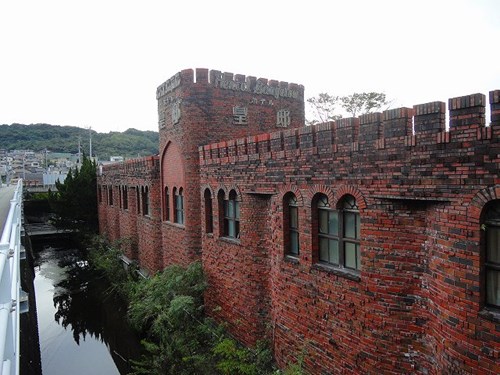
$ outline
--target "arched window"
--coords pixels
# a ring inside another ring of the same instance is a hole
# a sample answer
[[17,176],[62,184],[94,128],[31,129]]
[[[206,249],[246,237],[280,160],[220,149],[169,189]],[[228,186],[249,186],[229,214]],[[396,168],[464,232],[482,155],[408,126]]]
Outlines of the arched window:
[[338,212],[331,209],[326,195],[321,194],[317,199],[318,221],[318,242],[319,252],[318,257],[320,262],[337,265],[340,265],[339,247]]
[[224,219],[225,199],[225,194],[224,190],[220,189],[218,192],[217,196],[218,210],[218,222],[219,236],[225,236],[224,227]]
[[183,193],[183,189],[182,187],[177,190],[174,187],[174,222],[178,224],[184,224],[184,206]]
[[123,208],[124,210],[128,210],[128,187],[126,186],[122,186],[122,190]]
[[165,187],[164,192],[164,196],[165,208],[164,217],[166,221],[170,221],[170,198],[169,191],[168,187]]
[[138,186],[136,186],[136,204],[137,214],[141,215],[141,196],[140,187]]
[[359,210],[354,197],[350,195],[346,195],[339,203],[339,212],[342,219],[341,221],[342,229],[342,239],[341,239],[343,251],[343,265],[348,268],[356,270],[360,270],[360,219]]
[[142,195],[142,211],[144,216],[149,215],[149,208],[150,204],[149,197],[149,189],[147,186],[143,186],[141,189]]
[[326,195],[321,194],[316,201],[318,229],[318,258],[319,262],[333,265],[354,270],[360,270],[360,217],[355,198],[351,195],[347,195],[339,202],[336,210],[331,208]]
[[240,228],[240,213],[239,202],[235,199],[237,199],[237,195],[235,191],[231,190],[229,194],[229,199],[224,201],[224,236],[232,238],[239,238]]
[[109,206],[113,206],[113,186],[109,186],[108,189],[108,202]]
[[289,193],[285,195],[283,202],[283,227],[285,232],[284,236],[285,254],[293,256],[299,256],[299,233],[298,210],[298,205],[296,196],[292,193]]
[[481,226],[484,234],[484,278],[485,304],[491,307],[500,308],[500,200],[494,200],[485,207],[485,211],[483,215],[483,222]]
[[210,189],[206,188],[204,193],[205,215],[205,223],[206,233],[212,233],[213,231],[213,216],[212,199]]

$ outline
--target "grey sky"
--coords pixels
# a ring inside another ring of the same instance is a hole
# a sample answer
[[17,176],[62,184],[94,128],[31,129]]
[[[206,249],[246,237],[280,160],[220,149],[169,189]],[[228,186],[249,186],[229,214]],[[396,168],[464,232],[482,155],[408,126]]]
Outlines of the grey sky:
[[185,68],[207,68],[304,84],[307,98],[325,91],[339,96],[362,91],[383,91],[394,101],[392,106],[406,106],[479,92],[487,94],[489,90],[500,89],[500,1],[491,0],[343,1],[197,1],[155,1],[103,0],[99,1],[37,0],[12,1],[0,0],[0,123],[44,123],[89,127],[101,132],[113,130],[123,131],[131,127],[143,130],[157,130],[156,87],[174,74]]

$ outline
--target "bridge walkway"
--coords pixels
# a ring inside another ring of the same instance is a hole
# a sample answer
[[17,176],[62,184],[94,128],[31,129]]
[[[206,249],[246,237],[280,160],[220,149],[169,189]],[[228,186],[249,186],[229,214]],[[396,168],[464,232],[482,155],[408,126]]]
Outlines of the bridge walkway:
[[0,235],[0,375],[19,375],[19,354],[20,334],[19,313],[27,311],[27,294],[21,290],[20,275],[20,260],[24,253],[24,249],[21,243],[22,209],[22,180],[15,186],[0,186],[0,226],[1,230]]
[[2,232],[3,234],[3,229],[9,212],[10,206],[10,200],[13,199],[14,193],[16,186],[14,185],[9,185],[0,187],[0,236]]

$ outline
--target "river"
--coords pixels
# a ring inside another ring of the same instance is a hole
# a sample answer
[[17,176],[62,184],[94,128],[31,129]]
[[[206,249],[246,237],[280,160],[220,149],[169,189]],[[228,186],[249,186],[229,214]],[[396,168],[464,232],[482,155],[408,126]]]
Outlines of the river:
[[109,289],[109,284],[90,268],[80,252],[68,243],[55,243],[48,245],[45,240],[43,245],[34,245],[34,256],[35,276],[34,283],[36,298],[42,368],[43,375],[90,375],[124,375],[131,371],[130,360],[139,358],[141,352],[139,339],[128,326],[126,320],[126,307]]

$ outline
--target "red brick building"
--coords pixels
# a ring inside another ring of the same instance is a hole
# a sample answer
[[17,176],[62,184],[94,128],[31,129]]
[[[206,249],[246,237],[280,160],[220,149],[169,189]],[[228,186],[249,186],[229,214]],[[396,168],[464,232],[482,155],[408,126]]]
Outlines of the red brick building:
[[98,179],[100,232],[113,240],[122,239],[125,253],[151,273],[174,263],[186,264],[201,258],[209,284],[205,310],[217,320],[226,322],[232,335],[249,346],[263,338],[271,339],[277,363],[283,366],[303,355],[306,369],[315,374],[347,373],[500,374],[500,90],[490,92],[491,123],[486,126],[486,97],[480,93],[448,100],[449,124],[447,128],[445,103],[434,102],[313,126],[304,126],[304,91],[301,85],[198,69],[181,71],[157,89],[160,139],[159,155],[104,167]]

